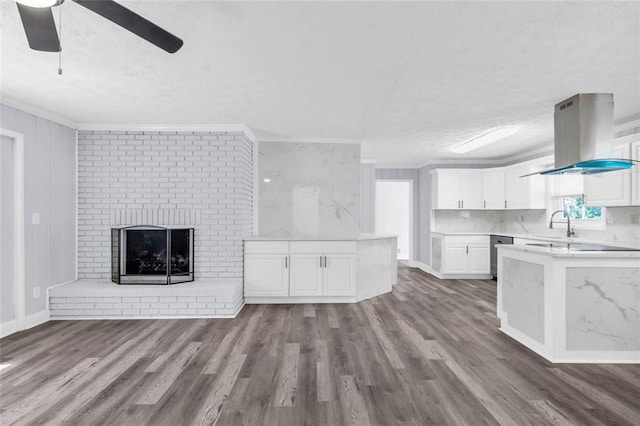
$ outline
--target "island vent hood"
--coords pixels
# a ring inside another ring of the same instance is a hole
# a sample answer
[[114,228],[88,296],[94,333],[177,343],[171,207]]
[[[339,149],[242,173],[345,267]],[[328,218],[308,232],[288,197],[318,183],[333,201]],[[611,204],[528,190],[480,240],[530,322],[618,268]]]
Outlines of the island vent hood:
[[607,93],[595,93],[593,94],[577,94],[555,105],[554,122],[554,144],[555,168],[540,172],[541,175],[548,175],[572,173],[593,174],[632,168],[634,161],[629,159],[611,158],[614,142],[613,94]]

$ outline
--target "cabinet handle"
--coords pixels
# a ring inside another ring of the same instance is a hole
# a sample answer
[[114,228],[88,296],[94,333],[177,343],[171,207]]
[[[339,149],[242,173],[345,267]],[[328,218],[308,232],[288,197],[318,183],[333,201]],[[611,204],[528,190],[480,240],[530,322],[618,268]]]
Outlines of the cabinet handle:
[[505,200],[504,204],[505,210],[507,207],[507,200]]
[[467,244],[466,249],[466,254],[470,253],[469,252],[469,248]]
[[327,266],[327,258],[328,257],[324,256],[324,263],[326,269]]
[[484,203],[483,206],[486,210],[486,200],[482,203]]
[[320,267],[323,268],[323,260],[321,255],[320,258]]
[[285,269],[289,268],[288,267],[288,256],[285,256]]
[[464,205],[464,200],[462,200],[461,202],[461,206],[463,209]]

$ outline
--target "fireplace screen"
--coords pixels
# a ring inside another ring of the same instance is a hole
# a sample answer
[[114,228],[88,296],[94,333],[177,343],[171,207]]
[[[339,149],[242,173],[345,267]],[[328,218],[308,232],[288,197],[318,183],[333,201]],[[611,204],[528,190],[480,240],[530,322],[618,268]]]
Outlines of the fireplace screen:
[[118,284],[172,284],[193,281],[193,238],[194,230],[190,228],[167,228],[152,226],[135,226],[120,228],[111,228],[112,238],[112,281]]

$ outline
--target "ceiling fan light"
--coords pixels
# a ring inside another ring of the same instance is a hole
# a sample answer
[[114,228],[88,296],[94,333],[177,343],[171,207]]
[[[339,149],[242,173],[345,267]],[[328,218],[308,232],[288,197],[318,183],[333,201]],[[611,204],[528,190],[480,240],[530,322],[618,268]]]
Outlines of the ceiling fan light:
[[15,0],[19,3],[25,6],[37,8],[46,8],[51,7],[57,4],[59,0]]
[[516,133],[520,129],[516,126],[510,126],[506,127],[501,127],[490,131],[473,138],[453,148],[452,151],[456,153],[465,153],[486,146]]

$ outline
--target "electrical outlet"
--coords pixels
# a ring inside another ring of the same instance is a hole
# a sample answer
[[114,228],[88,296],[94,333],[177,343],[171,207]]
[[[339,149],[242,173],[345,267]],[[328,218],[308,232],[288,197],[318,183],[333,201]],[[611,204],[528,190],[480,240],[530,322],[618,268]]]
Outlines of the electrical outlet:
[[39,225],[40,223],[40,214],[38,213],[32,213],[32,224],[35,225]]
[[630,218],[631,224],[637,225],[640,224],[639,218],[640,220],[640,214],[636,214],[638,213],[630,215]]
[[40,287],[38,286],[33,288],[33,298],[36,299],[40,297]]

